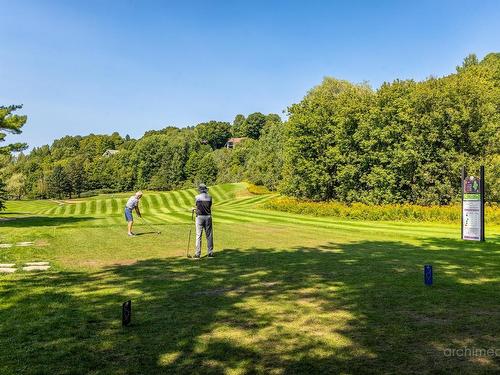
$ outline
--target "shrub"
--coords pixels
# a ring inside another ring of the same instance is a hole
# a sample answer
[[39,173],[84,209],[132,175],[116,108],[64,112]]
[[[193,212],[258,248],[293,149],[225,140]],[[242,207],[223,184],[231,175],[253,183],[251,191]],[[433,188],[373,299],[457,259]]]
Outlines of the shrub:
[[252,183],[247,183],[247,189],[251,194],[258,195],[263,195],[272,193],[271,191],[264,186],[251,184]]
[[[266,208],[286,212],[316,216],[331,216],[339,218],[344,218],[356,220],[388,221],[433,222],[455,223],[459,224],[461,219],[461,205],[435,206],[424,206],[405,204],[368,205],[361,203],[354,203],[350,205],[333,201],[325,202],[320,202],[304,201],[288,197],[279,197],[268,201],[262,206]],[[487,223],[500,225],[500,205],[493,203],[486,205],[485,215]]]

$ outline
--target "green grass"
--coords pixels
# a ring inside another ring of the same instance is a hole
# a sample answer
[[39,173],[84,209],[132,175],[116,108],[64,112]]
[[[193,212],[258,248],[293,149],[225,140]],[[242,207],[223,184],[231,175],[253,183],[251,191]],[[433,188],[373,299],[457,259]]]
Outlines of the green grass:
[[[262,374],[413,373],[499,373],[500,357],[447,357],[445,348],[499,348],[500,227],[487,228],[487,243],[459,241],[460,229],[453,225],[338,220],[334,218],[305,216],[261,209],[259,205],[272,198],[272,194],[250,195],[243,184],[213,186],[216,259],[186,260],[185,254],[194,189],[180,192],[147,192],[142,203],[144,215],[163,232],[158,236],[138,222],[136,230],[144,235],[127,238],[122,209],[128,194],[106,195],[67,202],[35,201],[9,202],[4,217],[17,220],[0,221],[0,242],[35,241],[36,246],[0,249],[0,263],[45,260],[53,265],[49,272],[0,274],[0,374],[104,374],[207,373]],[[133,325],[121,328],[121,302],[133,300]],[[424,287],[422,269],[424,264],[434,264],[435,286]]]

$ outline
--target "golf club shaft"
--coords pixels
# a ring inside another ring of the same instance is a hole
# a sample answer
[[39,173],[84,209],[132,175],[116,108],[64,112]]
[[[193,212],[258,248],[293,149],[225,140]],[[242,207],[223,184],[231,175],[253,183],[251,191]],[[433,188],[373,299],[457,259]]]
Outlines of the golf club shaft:
[[144,224],[146,224],[147,227],[152,230],[158,233],[160,233],[155,227],[141,216],[141,218]]
[[188,238],[188,243],[186,251],[186,257],[190,258],[189,257],[189,253],[190,243],[192,231],[192,227],[193,227],[192,223],[194,223],[194,211],[192,211],[191,220],[190,228]]

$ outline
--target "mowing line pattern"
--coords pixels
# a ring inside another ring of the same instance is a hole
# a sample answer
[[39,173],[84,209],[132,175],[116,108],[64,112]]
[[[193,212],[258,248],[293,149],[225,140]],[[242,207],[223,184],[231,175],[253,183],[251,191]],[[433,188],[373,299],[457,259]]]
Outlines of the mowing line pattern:
[[[265,223],[281,225],[294,225],[335,230],[352,231],[374,231],[373,223],[362,221],[339,220],[329,217],[317,217],[267,210],[258,207],[276,194],[254,195],[247,193],[245,184],[236,183],[215,186],[209,189],[214,201],[213,214],[215,223]],[[111,226],[124,224],[123,209],[127,200],[126,195],[117,196],[113,195],[100,195],[100,196],[72,201],[14,201],[8,202],[8,211],[24,213],[37,216],[72,217],[84,217],[93,219],[95,223],[85,221],[71,225]],[[191,219],[191,208],[194,204],[194,198],[197,193],[195,189],[164,192],[146,192],[140,202],[141,211],[150,223],[163,225],[189,223]],[[427,236],[431,234],[438,235],[449,235],[449,230],[444,229],[440,226],[407,224],[386,222],[376,222],[377,230],[382,230],[389,235]]]

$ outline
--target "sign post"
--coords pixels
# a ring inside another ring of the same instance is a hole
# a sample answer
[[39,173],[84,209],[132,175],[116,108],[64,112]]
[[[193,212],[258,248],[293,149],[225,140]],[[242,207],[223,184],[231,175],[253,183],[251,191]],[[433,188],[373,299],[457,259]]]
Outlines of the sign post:
[[462,184],[462,214],[461,235],[463,240],[485,241],[484,214],[484,166],[480,166],[480,176],[468,176],[465,167],[462,168],[461,178]]

